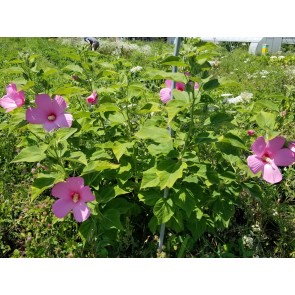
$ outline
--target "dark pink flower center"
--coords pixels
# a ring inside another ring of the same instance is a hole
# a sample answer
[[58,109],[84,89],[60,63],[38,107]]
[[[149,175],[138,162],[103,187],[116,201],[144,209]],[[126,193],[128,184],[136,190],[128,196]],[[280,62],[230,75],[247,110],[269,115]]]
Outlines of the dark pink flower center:
[[75,204],[76,203],[80,200],[80,195],[78,193],[74,192],[73,194],[72,192],[71,198],[72,196],[72,200]]
[[49,121],[54,121],[56,119],[56,115],[52,113],[50,114],[49,114],[47,118],[48,118]]
[[272,154],[267,151],[266,151],[262,157],[262,160],[266,163],[271,163],[272,161]]

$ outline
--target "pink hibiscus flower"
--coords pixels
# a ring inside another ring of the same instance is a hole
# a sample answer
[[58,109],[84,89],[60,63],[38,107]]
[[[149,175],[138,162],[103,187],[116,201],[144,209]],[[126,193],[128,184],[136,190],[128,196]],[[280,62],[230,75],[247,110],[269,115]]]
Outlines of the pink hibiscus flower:
[[24,92],[22,91],[17,91],[16,85],[14,84],[9,84],[6,88],[7,94],[0,99],[0,105],[7,110],[5,111],[8,112],[9,112],[23,105],[25,100]]
[[263,179],[270,183],[276,183],[282,181],[282,175],[278,167],[279,166],[287,166],[292,164],[294,160],[291,150],[287,148],[282,148],[285,142],[284,138],[279,136],[267,142],[266,143],[264,139],[261,135],[252,145],[251,147],[254,154],[247,158],[247,162],[250,169],[255,175],[261,170]]
[[64,112],[67,106],[65,100],[60,96],[56,95],[52,101],[49,95],[45,94],[40,94],[36,96],[35,101],[37,105],[37,108],[29,108],[26,112],[26,120],[33,124],[43,124],[45,129],[49,132],[54,129],[57,129],[61,127],[71,127],[72,123],[72,115]]
[[78,222],[82,222],[88,219],[91,213],[89,207],[84,203],[90,202],[95,200],[95,196],[92,193],[89,186],[84,186],[84,179],[81,177],[70,177],[64,182],[60,182],[54,185],[50,193],[55,197],[60,198],[52,205],[52,210],[56,217],[62,218],[68,214],[72,209],[74,217]]
[[172,92],[170,88],[164,88],[160,90],[160,98],[163,103],[165,103],[169,102],[172,98]]
[[96,104],[98,99],[98,96],[97,92],[93,91],[91,95],[90,96],[86,98],[86,102],[89,104]]
[[[180,82],[176,82],[175,88],[180,91],[184,91],[185,89],[185,83]],[[168,88],[172,89],[172,80],[167,80],[166,79],[165,84],[167,87]]]

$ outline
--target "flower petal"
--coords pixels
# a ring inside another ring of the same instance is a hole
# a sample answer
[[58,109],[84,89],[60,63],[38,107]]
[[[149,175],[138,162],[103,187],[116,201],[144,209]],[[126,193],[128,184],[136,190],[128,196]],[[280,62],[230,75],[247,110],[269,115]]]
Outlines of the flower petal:
[[73,209],[74,217],[78,222],[82,222],[88,219],[88,216],[89,218],[91,212],[88,206],[83,202],[79,202]]
[[71,177],[66,180],[66,181],[68,188],[72,191],[76,192],[80,194],[81,190],[84,186],[84,179],[81,177]]
[[269,141],[266,148],[268,148],[266,149],[272,153],[275,153],[282,148],[285,142],[285,138],[281,137],[282,136],[278,136]]
[[268,164],[268,163],[264,165],[264,168],[262,174],[263,179],[268,182],[273,184],[281,181],[282,179],[282,175],[278,167],[273,163],[274,164]]
[[277,166],[287,166],[292,165],[292,164],[294,161],[293,154],[291,150],[287,148],[283,148],[276,152],[273,158],[274,162]]
[[178,90],[183,91],[185,90],[185,84],[181,82],[176,82],[176,86],[174,87]]
[[172,95],[171,90],[170,88],[163,88],[162,90],[161,88],[160,94],[160,98],[163,103],[167,103],[168,102],[172,99]]
[[60,127],[56,124],[56,120],[54,121],[50,121],[46,119],[45,124],[44,122],[44,127],[48,133],[49,132],[52,130],[57,129]]
[[58,116],[59,114],[63,114],[67,106],[66,102],[65,102],[64,98],[58,95],[57,94],[52,102],[54,113]]
[[251,171],[255,174],[259,173],[258,172],[263,170],[265,164],[259,157],[255,155],[252,155],[247,158],[247,163]]
[[10,98],[10,97],[6,95],[6,96],[3,97],[0,101],[0,105],[7,110],[5,111],[8,112],[9,112],[16,108],[17,108],[17,106],[14,100]]
[[67,128],[71,127],[73,118],[71,114],[67,114],[61,113],[63,114],[59,114],[56,118],[54,122],[58,127],[69,127]]
[[51,191],[51,194],[55,197],[64,199],[68,199],[71,200],[71,193],[72,193],[66,182],[60,182],[55,184]]
[[86,187],[83,187],[80,191],[81,200],[84,202],[88,202],[96,200],[96,199],[92,192],[91,191],[89,186],[84,186]]
[[16,91],[17,93],[17,89],[16,84],[12,83],[10,84],[6,87],[7,95],[10,96],[14,94]]
[[171,89],[172,87],[172,80],[166,80],[165,83],[166,87]]
[[56,217],[61,218],[65,217],[73,208],[75,205],[75,203],[70,200],[62,199],[58,199],[52,206],[52,210]]
[[47,117],[48,115],[48,114],[53,112],[52,101],[49,95],[47,94],[40,94],[36,96],[35,101],[35,102],[37,106],[40,111],[40,112],[44,112]]
[[26,120],[29,122],[33,124],[44,124],[46,122],[47,118],[46,114],[40,110],[36,108],[28,108],[26,112]]
[[256,141],[253,143],[251,147],[253,152],[258,156],[259,156],[259,157],[263,155],[266,145],[266,143],[263,137],[261,136],[259,137],[258,137]]

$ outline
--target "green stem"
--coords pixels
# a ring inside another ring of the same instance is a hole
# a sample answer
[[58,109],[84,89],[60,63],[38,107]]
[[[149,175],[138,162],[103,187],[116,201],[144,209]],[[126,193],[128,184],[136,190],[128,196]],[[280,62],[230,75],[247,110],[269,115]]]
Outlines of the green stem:
[[[194,111],[196,99],[198,97],[195,97],[194,88],[192,91],[192,103],[190,113],[190,123],[189,130],[186,136],[185,142],[181,153],[181,156],[183,156],[189,143],[191,139],[192,132],[194,128]],[[198,95],[200,95],[199,93]]]

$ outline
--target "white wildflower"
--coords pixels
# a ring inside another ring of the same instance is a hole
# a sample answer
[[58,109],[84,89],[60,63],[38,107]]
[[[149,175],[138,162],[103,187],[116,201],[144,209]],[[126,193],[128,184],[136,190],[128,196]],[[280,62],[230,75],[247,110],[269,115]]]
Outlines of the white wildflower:
[[277,56],[271,56],[270,59],[277,59]]
[[285,56],[278,56],[278,60],[279,58],[280,60],[285,58]]
[[140,66],[135,66],[137,67],[133,67],[130,71],[132,73],[136,73],[141,71],[142,69],[142,67]]
[[260,71],[260,75],[265,76],[269,74],[269,72],[265,70],[261,70],[263,71]]
[[238,96],[234,98],[229,98],[225,100],[227,103],[232,104],[236,104],[240,102],[243,102],[243,100],[241,96]]
[[242,92],[240,95],[244,101],[249,102],[253,96],[253,94],[249,92]]
[[253,248],[253,238],[249,236],[243,236],[242,239],[243,245],[244,245],[251,249]]

